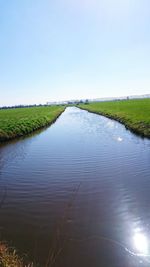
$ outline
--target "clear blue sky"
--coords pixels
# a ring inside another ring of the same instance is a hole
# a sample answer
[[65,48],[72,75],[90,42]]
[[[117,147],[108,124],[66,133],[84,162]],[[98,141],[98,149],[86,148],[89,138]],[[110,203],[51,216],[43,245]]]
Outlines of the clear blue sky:
[[0,105],[28,104],[35,103],[44,103],[48,101],[84,98],[91,98],[150,93],[150,0],[38,0],[0,0]]

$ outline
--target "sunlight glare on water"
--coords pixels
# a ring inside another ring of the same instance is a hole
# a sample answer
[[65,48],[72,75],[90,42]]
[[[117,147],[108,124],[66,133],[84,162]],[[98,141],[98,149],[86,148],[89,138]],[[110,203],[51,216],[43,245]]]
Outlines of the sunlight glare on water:
[[136,232],[135,230],[135,233],[133,237],[134,246],[137,252],[137,253],[141,253],[143,255],[147,256],[149,253],[149,244],[147,236],[143,233],[139,231],[139,230],[138,228]]

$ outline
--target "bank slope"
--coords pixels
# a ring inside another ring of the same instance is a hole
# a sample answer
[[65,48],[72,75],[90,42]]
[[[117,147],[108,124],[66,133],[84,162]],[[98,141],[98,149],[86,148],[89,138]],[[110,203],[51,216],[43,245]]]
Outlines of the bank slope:
[[21,108],[0,110],[0,142],[6,141],[15,138],[23,136],[28,134],[45,126],[50,125],[56,120],[61,113],[65,110],[65,106],[47,106],[43,107]]
[[136,100],[127,100],[117,101],[99,102],[95,102],[88,104],[80,104],[79,107],[81,108],[97,114],[103,115],[110,118],[114,119],[124,124],[127,128],[140,135],[144,137],[146,137],[150,138],[150,99],[140,99]]

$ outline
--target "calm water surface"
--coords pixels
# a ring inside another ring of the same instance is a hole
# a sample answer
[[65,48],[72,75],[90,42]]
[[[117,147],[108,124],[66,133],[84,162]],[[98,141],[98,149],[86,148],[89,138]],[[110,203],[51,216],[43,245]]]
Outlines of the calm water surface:
[[150,140],[138,137],[126,130],[124,126],[115,121],[73,107],[67,109],[52,126],[36,135],[0,146],[0,193],[1,197],[0,210],[0,229],[1,239],[7,240],[9,244],[18,248],[21,253],[25,253],[33,260],[37,262],[42,266],[73,267],[150,267]]

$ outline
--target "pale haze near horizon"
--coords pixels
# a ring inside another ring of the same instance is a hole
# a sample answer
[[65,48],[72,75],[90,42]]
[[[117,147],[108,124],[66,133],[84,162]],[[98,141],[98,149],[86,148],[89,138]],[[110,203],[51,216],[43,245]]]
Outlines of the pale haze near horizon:
[[91,0],[63,0],[50,1],[48,0],[17,0],[11,1],[9,0],[0,2],[0,83],[0,105],[36,104],[62,100],[72,99],[112,97],[129,95],[150,94],[150,2],[145,0],[121,0],[107,0],[103,1]]

